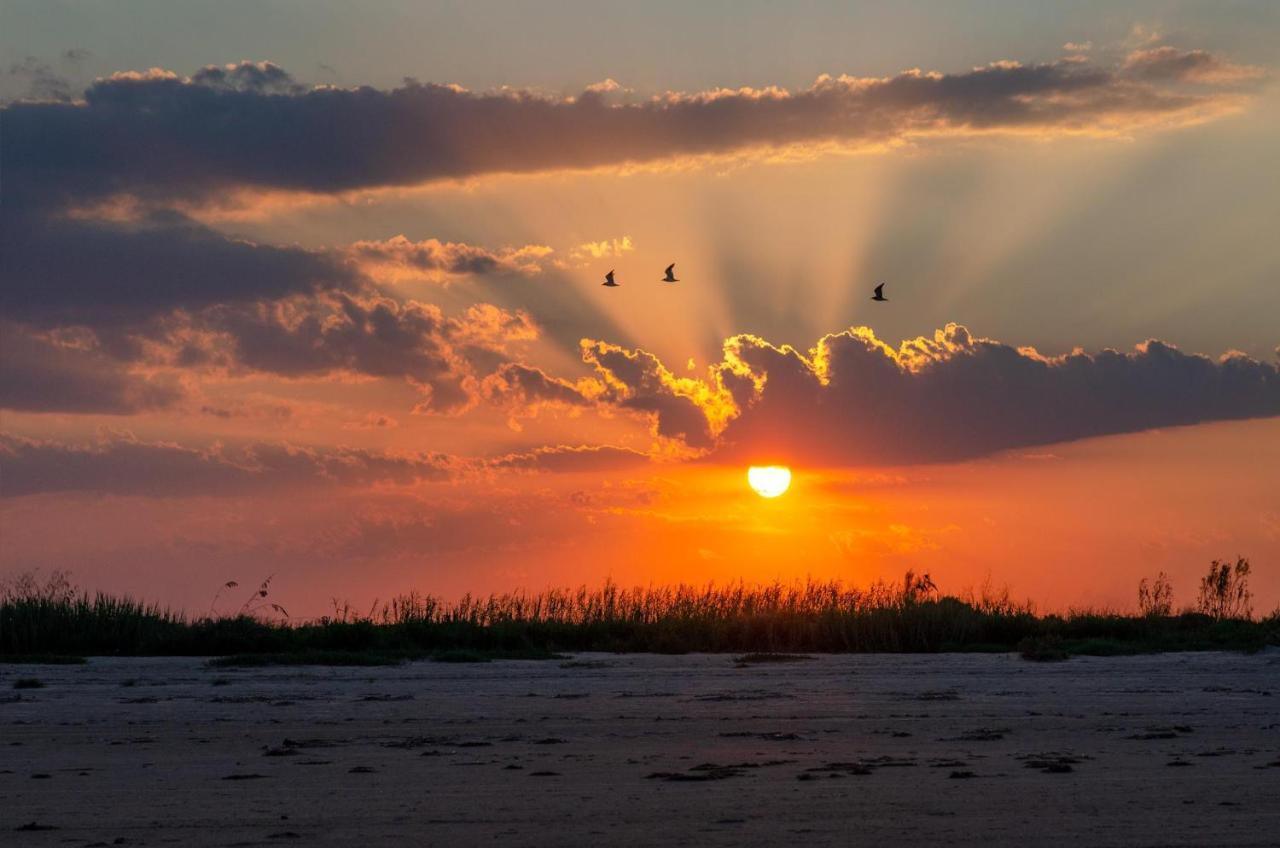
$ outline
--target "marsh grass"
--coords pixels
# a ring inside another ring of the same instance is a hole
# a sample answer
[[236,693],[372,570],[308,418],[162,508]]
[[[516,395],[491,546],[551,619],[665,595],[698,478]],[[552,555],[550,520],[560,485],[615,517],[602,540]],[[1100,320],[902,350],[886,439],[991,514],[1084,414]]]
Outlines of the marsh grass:
[[654,586],[625,589],[614,585],[463,597],[455,602],[416,594],[403,595],[361,614],[337,604],[333,615],[310,621],[270,617],[270,607],[232,615],[192,617],[132,598],[79,592],[63,577],[41,584],[30,577],[0,585],[0,657],[127,655],[220,656],[225,666],[253,664],[388,664],[415,658],[471,662],[505,658],[554,659],[560,652],[583,651],[679,653],[714,652],[767,656],[827,652],[1015,651],[1027,640],[1052,640],[1065,653],[1107,654],[1183,650],[1254,650],[1280,642],[1280,613],[1259,621],[1189,613],[1164,616],[1076,610],[1063,615],[1037,615],[1029,604],[1013,602],[1006,593],[958,596],[942,595],[928,578],[908,574],[904,582],[859,588],[836,582]]

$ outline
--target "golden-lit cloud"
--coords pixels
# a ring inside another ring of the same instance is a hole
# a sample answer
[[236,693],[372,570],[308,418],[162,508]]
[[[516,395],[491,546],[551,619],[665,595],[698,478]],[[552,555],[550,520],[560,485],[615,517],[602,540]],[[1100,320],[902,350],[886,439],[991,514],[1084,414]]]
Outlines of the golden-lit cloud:
[[555,251],[546,245],[527,245],[511,248],[491,249],[462,243],[444,242],[434,239],[411,241],[401,234],[386,240],[354,242],[348,249],[351,256],[371,274],[381,279],[398,279],[424,276],[446,280],[452,277],[486,274],[537,276],[543,269],[543,262]]
[[[951,323],[931,336],[906,340],[895,349],[879,340],[869,328],[859,327],[824,337],[806,352],[747,334],[726,340],[723,359],[702,378],[677,377],[653,354],[593,341],[582,342],[583,360],[594,366],[605,389],[594,397],[595,404],[636,412],[650,419],[654,435],[728,461],[780,460],[818,465],[879,465],[956,460],[1021,447],[1071,441],[1089,437],[1211,421],[1280,415],[1280,373],[1276,365],[1231,352],[1216,360],[1151,339],[1127,353],[1110,350],[1051,356],[972,335],[965,327]],[[586,396],[561,402],[587,403]]]
[[582,264],[595,260],[618,258],[635,250],[635,246],[629,236],[624,235],[620,238],[616,238],[579,244],[568,251],[568,257],[571,263]]

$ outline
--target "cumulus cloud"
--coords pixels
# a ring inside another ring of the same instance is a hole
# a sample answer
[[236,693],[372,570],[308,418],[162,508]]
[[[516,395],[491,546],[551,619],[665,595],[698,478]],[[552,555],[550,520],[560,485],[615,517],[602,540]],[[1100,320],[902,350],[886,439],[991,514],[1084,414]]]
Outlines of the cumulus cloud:
[[480,302],[453,316],[435,305],[369,294],[353,295],[340,292],[275,300],[217,304],[195,311],[182,310],[140,324],[91,328],[76,327],[37,331],[12,323],[0,328],[0,407],[29,411],[128,414],[171,405],[184,394],[175,374],[269,375],[291,379],[340,377],[405,379],[425,395],[415,412],[455,414],[469,408],[479,396],[485,373],[521,344],[538,339],[540,332],[528,314]]
[[165,324],[146,354],[176,366],[225,368],[233,373],[265,373],[294,379],[344,374],[362,377],[407,379],[427,396],[417,411],[455,413],[471,404],[479,384],[473,361],[482,354],[501,354],[512,344],[536,339],[539,331],[525,312],[510,312],[488,304],[475,304],[459,316],[447,316],[438,306],[383,297],[336,295],[212,307],[194,315],[185,315]]
[[191,83],[225,91],[294,95],[304,93],[307,88],[295,80],[292,75],[276,64],[267,61],[257,62],[244,61],[239,63],[231,63],[221,66],[209,65],[192,74]]
[[714,457],[736,460],[771,459],[826,465],[876,465],[959,460],[1016,448],[1202,422],[1280,415],[1280,374],[1276,366],[1234,352],[1215,360],[1151,339],[1127,353],[1112,350],[1051,356],[972,335],[955,323],[929,337],[920,337],[892,349],[865,327],[826,336],[806,353],[745,334],[726,340],[723,359],[703,380],[675,377],[653,354],[584,341],[583,358],[595,366],[607,388],[595,402],[648,415],[658,436],[679,440]]
[[[265,62],[204,69],[188,79],[157,69],[99,80],[75,103],[13,103],[4,109],[6,140],[0,158],[10,202],[63,205],[68,201],[122,194],[164,199],[209,197],[235,187],[328,193],[495,173],[584,168],[799,145],[873,146],[921,135],[982,132],[1111,133],[1198,120],[1235,102],[1225,93],[1185,88],[1184,81],[1223,83],[1236,80],[1222,71],[1229,64],[1202,52],[1157,48],[1119,68],[1071,60],[1029,65],[1005,61],[959,73],[908,71],[887,78],[821,77],[808,89],[746,88],[662,94],[643,101],[617,103],[598,87],[571,98],[554,98],[519,89],[480,94],[452,86],[408,82],[398,89],[300,87],[282,70]],[[1206,73],[1206,60],[1219,66],[1217,73]]]
[[594,367],[604,388],[598,397],[602,403],[648,416],[653,423],[654,434],[661,438],[680,442],[696,450],[712,446],[714,432],[721,424],[726,407],[720,400],[723,394],[700,380],[675,376],[656,356],[643,350],[629,351],[619,346],[599,341],[583,340],[580,346],[583,360]]
[[54,492],[84,492],[156,497],[209,495],[220,496],[237,495],[293,486],[335,485],[340,486],[401,485],[450,479],[456,461],[442,454],[389,454],[349,448],[315,449],[281,444],[257,443],[234,449],[218,445],[208,449],[197,449],[166,442],[146,442],[122,435],[92,444],[65,444],[0,434],[0,460],[5,472],[0,497],[11,498]]
[[485,377],[480,386],[482,396],[492,404],[517,410],[526,415],[535,414],[542,406],[582,407],[591,404],[591,398],[603,392],[603,387],[595,381],[588,379],[574,382],[549,375],[542,369],[522,363],[508,362],[502,364],[491,374]]

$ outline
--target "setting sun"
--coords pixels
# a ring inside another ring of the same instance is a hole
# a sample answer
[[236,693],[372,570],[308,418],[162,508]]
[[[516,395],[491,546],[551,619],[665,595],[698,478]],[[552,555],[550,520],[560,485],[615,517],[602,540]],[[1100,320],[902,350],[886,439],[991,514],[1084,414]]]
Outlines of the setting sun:
[[761,496],[767,498],[775,498],[786,492],[791,482],[791,470],[784,466],[751,466],[748,471],[748,481],[751,487]]

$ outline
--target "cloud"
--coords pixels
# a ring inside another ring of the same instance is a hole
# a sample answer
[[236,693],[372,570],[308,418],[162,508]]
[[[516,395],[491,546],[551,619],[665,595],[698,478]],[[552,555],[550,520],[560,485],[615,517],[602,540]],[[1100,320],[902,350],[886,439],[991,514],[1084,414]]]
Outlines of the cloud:
[[[0,407],[33,411],[84,412],[128,414],[171,405],[184,393],[173,373],[245,376],[264,374],[293,379],[340,377],[406,379],[425,395],[417,412],[458,413],[474,404],[483,374],[506,360],[511,347],[538,339],[540,330],[527,313],[478,302],[456,315],[446,315],[439,306],[368,293],[324,292],[242,302],[235,300],[198,306],[212,295],[206,291],[196,295],[197,306],[151,317],[132,314],[129,294],[124,296],[113,312],[109,301],[75,313],[59,309],[14,308],[15,317],[40,320],[35,324],[5,324],[0,339]],[[58,318],[71,323],[51,330],[39,327]],[[155,300],[148,295],[132,302]]]
[[1167,45],[1152,48],[1135,50],[1127,56],[1121,70],[1129,76],[1150,81],[1172,81],[1216,85],[1237,83],[1258,78],[1265,75],[1261,68],[1230,63],[1203,50],[1180,50]]
[[267,94],[297,95],[305,93],[306,87],[297,82],[287,71],[271,62],[253,62],[245,61],[221,66],[209,65],[192,74],[191,83],[218,90]]
[[393,429],[400,425],[395,418],[380,413],[370,412],[365,415],[363,419],[347,422],[342,425],[343,429],[360,430]]
[[566,473],[611,471],[644,464],[650,461],[649,455],[627,448],[611,446],[543,446],[527,452],[510,454],[489,460],[488,464],[490,468]]
[[583,357],[598,368],[609,389],[596,402],[641,412],[651,418],[656,435],[679,440],[716,458],[735,461],[768,459],[824,465],[880,465],[961,460],[1009,449],[1203,422],[1280,415],[1280,371],[1274,366],[1234,352],[1215,360],[1151,339],[1128,353],[1106,350],[1091,355],[1079,350],[1059,357],[972,336],[966,328],[952,323],[932,336],[905,341],[896,349],[884,344],[866,327],[826,336],[806,353],[744,334],[725,341],[723,361],[710,370],[708,379],[676,378],[651,354],[584,340]]
[[259,244],[230,237],[173,214],[156,215],[132,224],[9,214],[0,214],[0,281],[0,306],[9,318],[43,326],[62,324],[103,326],[134,323],[177,308],[196,309],[212,304],[286,297],[294,294],[363,288],[362,277],[338,257],[319,251]]
[[390,277],[431,275],[442,277],[493,274],[536,276],[543,271],[542,263],[554,250],[548,246],[531,244],[515,248],[490,249],[462,243],[447,242],[431,239],[414,242],[401,235],[384,240],[355,242],[348,250],[349,254],[370,272]]
[[568,532],[582,532],[569,510],[547,511],[545,503],[535,499],[507,498],[490,503],[435,503],[425,515],[420,505],[411,511],[401,511],[388,515],[358,514],[315,541],[317,555],[374,559],[401,558],[420,563],[432,557],[468,551],[513,552],[552,542],[562,542]]
[[28,412],[90,413],[126,415],[170,406],[184,395],[182,386],[171,377],[135,374],[94,346],[78,339],[58,339],[45,335],[32,334],[17,326],[0,323],[0,408]]
[[[293,488],[399,486],[456,480],[485,470],[565,473],[614,470],[646,464],[650,457],[640,452],[615,446],[548,446],[486,459],[469,459],[438,453],[387,453],[347,447],[316,448],[265,442],[195,448],[169,442],[142,441],[129,434],[111,434],[95,442],[74,444],[0,434],[0,464],[5,469],[0,499],[69,492],[152,497],[240,496]],[[387,426],[371,417],[369,426]]]
[[70,445],[0,434],[0,460],[5,472],[0,497],[11,498],[54,492],[84,492],[155,497],[214,495],[229,496],[297,486],[336,485],[341,486],[402,485],[450,479],[456,461],[442,454],[389,454],[349,448],[316,449],[280,444],[259,443],[233,449],[219,445],[201,450],[163,442],[143,442],[122,434],[94,444]]
[[[925,135],[988,133],[1126,133],[1145,126],[1185,124],[1222,111],[1238,101],[1228,93],[1185,88],[1183,82],[1236,82],[1226,62],[1201,52],[1156,48],[1157,58],[1136,55],[1123,67],[1106,67],[1072,59],[1033,65],[1005,61],[959,73],[927,73],[915,69],[884,78],[822,77],[807,89],[747,88],[668,94],[620,104],[598,88],[567,99],[518,90],[478,93],[452,86],[409,82],[397,89],[301,87],[278,67],[263,62],[203,70],[188,78],[158,69],[100,79],[75,103],[13,103],[4,108],[6,142],[0,154],[10,204],[58,206],[121,194],[156,200],[209,199],[235,187],[329,193],[489,174],[587,168],[807,145],[870,148]],[[1169,70],[1188,63],[1200,72]],[[1218,73],[1205,73],[1206,61],[1217,64]]]
[[[794,146],[865,145],[950,132],[1074,132],[1191,120],[1221,106],[1232,93],[1204,90],[1207,71],[1235,67],[1199,51],[1172,54],[1157,48],[1136,52],[1127,65],[1108,69],[1069,61],[1030,66],[1007,62],[952,75],[911,71],[885,78],[824,77],[805,90],[743,88],[620,100],[612,83],[567,99],[514,90],[489,93],[411,82],[391,91],[304,86],[271,62],[209,66],[186,78],[162,69],[116,74],[92,84],[81,101],[12,103],[3,107],[5,200],[0,210],[0,310],[33,333],[55,327],[91,327],[100,353],[133,365],[145,359],[136,348],[176,334],[184,339],[167,364],[180,367],[218,361],[230,367],[299,377],[344,371],[371,376],[406,375],[432,395],[430,408],[462,410],[474,396],[472,359],[503,348],[493,338],[531,338],[531,328],[484,326],[498,311],[469,319],[470,338],[435,331],[448,322],[421,305],[384,303],[379,285],[402,276],[531,275],[562,265],[543,244],[498,248],[400,236],[325,250],[259,243],[210,229],[175,210],[216,202],[238,189],[330,193],[491,173],[591,167]],[[711,436],[697,416],[696,383],[683,383],[649,365],[652,385],[608,383],[616,405],[658,415],[659,435],[706,447]],[[537,293],[553,340],[617,330],[611,318],[566,292]],[[629,236],[578,245],[564,254],[569,264],[622,255],[634,248]],[[104,390],[121,410],[151,403],[132,378],[129,400],[118,382]],[[633,368],[619,350],[594,353],[599,368]],[[528,291],[500,295],[508,303],[531,302]]]
[[713,431],[719,422],[717,413],[723,406],[716,403],[717,393],[702,382],[694,379],[677,377],[652,354],[641,350],[629,351],[617,345],[584,339],[581,344],[582,360],[594,366],[604,387],[599,400],[611,406],[643,414],[652,419],[654,436],[679,442],[696,449],[711,447]]
[[[25,56],[22,61],[10,63],[7,72],[9,76],[26,81],[27,87],[26,98],[31,100],[63,102],[72,100],[72,90],[71,83],[49,65],[32,56]],[[67,51],[66,58],[71,61],[79,61],[71,57],[71,51]]]
[[568,256],[570,261],[582,265],[594,260],[620,257],[635,250],[634,243],[629,236],[624,235],[620,238],[607,239],[602,241],[582,243],[570,249]]
[[377,296],[335,295],[212,307],[192,316],[185,315],[167,323],[153,341],[160,347],[148,350],[175,366],[223,368],[233,373],[264,373],[290,378],[309,378],[346,374],[362,377],[406,379],[427,396],[416,411],[454,413],[469,407],[479,386],[474,361],[505,352],[510,345],[538,338],[538,329],[526,313],[506,311],[489,304],[472,305],[460,316],[446,316],[438,306]]
[[539,368],[520,363],[508,362],[500,366],[483,380],[480,387],[482,396],[492,404],[509,408],[523,415],[535,415],[542,406],[582,407],[590,405],[591,399],[603,391],[603,387],[595,381],[589,379],[573,382],[552,376]]

